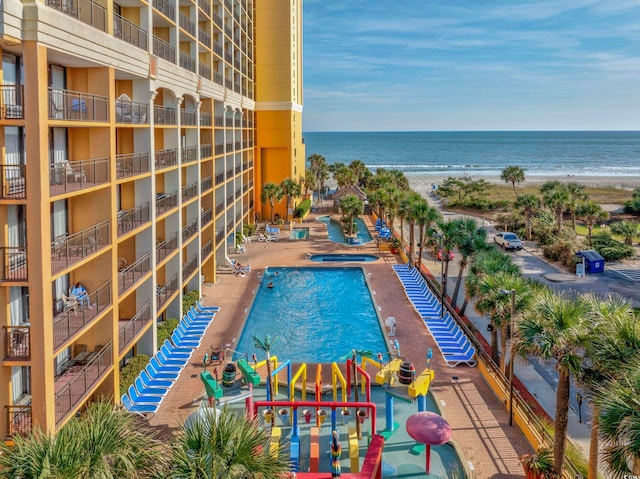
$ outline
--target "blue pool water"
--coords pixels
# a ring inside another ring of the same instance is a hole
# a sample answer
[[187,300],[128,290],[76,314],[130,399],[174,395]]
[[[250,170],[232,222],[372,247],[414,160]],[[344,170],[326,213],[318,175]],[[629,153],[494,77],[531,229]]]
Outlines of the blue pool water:
[[[255,353],[260,360],[265,358],[265,354],[254,346],[253,335],[263,338],[268,334],[278,337],[271,351],[281,362],[288,359],[294,362],[324,363],[338,361],[353,349],[371,351],[374,355],[378,352],[386,354],[388,350],[362,268],[356,267],[270,268],[266,270],[236,349],[240,353],[247,353],[249,358]],[[273,288],[267,287],[273,281]]]
[[[322,216],[317,218],[317,220],[327,225],[328,231],[329,239],[334,242],[346,244],[354,244],[348,242],[343,230],[342,224],[336,220],[332,220],[329,216]],[[357,244],[366,243],[372,241],[372,237],[362,218],[356,218],[357,232]]]
[[369,254],[315,254],[310,256],[309,260],[316,262],[370,262],[378,260],[380,258],[378,256]]

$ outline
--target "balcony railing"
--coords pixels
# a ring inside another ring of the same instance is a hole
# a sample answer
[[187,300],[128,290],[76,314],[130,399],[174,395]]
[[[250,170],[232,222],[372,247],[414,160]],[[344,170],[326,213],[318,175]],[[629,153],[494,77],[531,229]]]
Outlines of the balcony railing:
[[197,110],[190,110],[180,109],[180,119],[181,125],[196,126],[197,124]]
[[161,106],[159,105],[154,105],[154,121],[156,125],[176,125],[176,109],[174,108]]
[[[61,423],[75,407],[79,405],[90,389],[102,379],[113,366],[112,351],[112,344],[110,340],[93,358],[86,366],[72,366],[56,383],[66,382],[55,396],[56,424]],[[79,371],[75,372],[78,367]]]
[[211,80],[211,68],[207,65],[199,61],[198,66],[198,71],[199,75],[206,79]]
[[160,169],[178,165],[177,151],[176,147],[175,149],[157,150],[154,152],[155,158],[155,165],[156,169]]
[[198,183],[193,183],[182,188],[182,200],[183,202],[188,200],[197,196],[198,192]]
[[110,179],[109,168],[109,158],[99,158],[76,161],[62,161],[50,164],[50,194],[53,196],[74,191],[78,191],[107,183]]
[[222,144],[216,144],[215,147],[215,155],[220,155],[224,154],[224,145]]
[[203,126],[212,126],[212,115],[209,113],[205,112],[201,112],[200,115],[200,125]]
[[144,204],[127,210],[120,210],[117,215],[118,229],[118,234],[119,236],[135,229],[150,221],[150,213],[149,202],[145,202]]
[[219,127],[223,127],[224,125],[224,120],[223,116],[217,116],[217,114],[214,118],[214,126]]
[[169,194],[164,194],[160,193],[156,195],[156,215],[159,216],[176,207],[178,203],[178,196],[177,191]]
[[52,88],[50,86],[49,91],[49,119],[54,120],[66,120],[90,122],[108,122],[108,98],[103,96],[94,95],[82,92]]
[[196,59],[187,54],[181,51],[180,50],[179,59],[179,64],[181,67],[186,69],[194,73],[196,72]]
[[77,19],[106,33],[106,9],[101,5],[91,0],[46,0],[46,5],[60,11],[65,14]]
[[213,184],[212,178],[213,177],[210,176],[203,178],[201,180],[201,191],[203,192],[208,190],[212,188]]
[[181,163],[186,164],[184,163],[189,163],[197,160],[198,146],[189,146],[181,149]]
[[226,170],[226,174],[227,178],[230,178],[234,176],[234,169],[232,168],[230,168]]
[[197,220],[195,220],[186,226],[182,228],[182,239],[183,243],[187,241],[190,238],[198,231]]
[[209,34],[206,31],[199,28],[198,31],[198,37],[199,41],[207,47],[210,48],[211,46],[211,38]]
[[119,179],[135,176],[146,173],[150,171],[150,157],[149,153],[132,153],[128,154],[122,154],[116,155],[116,177]]
[[179,26],[193,37],[196,37],[196,26],[194,22],[185,14],[181,10],[179,13]]
[[164,0],[153,0],[153,7],[170,19],[170,20],[175,21],[175,5],[168,1]]
[[212,145],[210,144],[205,144],[200,146],[200,156],[202,160],[204,160],[212,157]]
[[25,175],[26,171],[26,165],[12,165],[2,164],[0,167],[0,199],[26,199],[26,179]]
[[212,13],[212,18],[215,24],[220,28],[222,28],[222,17],[219,15],[214,13],[213,15]]
[[146,104],[127,100],[115,99],[116,117],[116,122],[123,124],[149,124],[149,106]]
[[24,114],[23,85],[0,85],[0,119],[24,119]]
[[211,16],[211,10],[210,1],[208,0],[198,0],[198,4],[201,9],[209,16]]
[[[153,54],[170,62],[171,63],[176,63],[176,51],[175,47],[155,36],[153,36]],[[163,1],[161,0],[154,0],[154,4],[157,1]]]
[[201,257],[203,261],[207,256],[211,254],[213,250],[213,240],[209,240],[202,246],[201,251]]
[[61,298],[56,303],[56,310],[63,310],[53,317],[53,343],[54,349],[58,348],[97,317],[101,312],[111,306],[111,282],[109,280],[89,294],[90,307],[85,302],[80,303],[76,302],[75,305],[65,305]]
[[216,204],[215,210],[216,216],[224,211],[224,202],[220,202]]
[[55,238],[51,245],[51,251],[52,271],[54,274],[109,246],[111,244],[110,229],[110,224],[109,220],[105,220],[89,228],[70,235],[62,235]]
[[20,326],[4,326],[5,334],[5,343],[6,347],[4,360],[19,361],[30,361],[30,326],[26,325]]
[[151,255],[147,252],[132,264],[123,269],[118,272],[118,291],[120,295],[130,288],[150,271],[151,267]]
[[120,319],[119,323],[122,324],[119,329],[119,353],[122,354],[128,347],[137,335],[152,319],[151,308],[151,302],[149,301],[129,320],[127,321]]
[[158,285],[156,289],[157,305],[158,309],[159,308],[164,305],[169,298],[177,291],[179,283],[179,279],[177,273],[168,281],[163,285]]
[[27,272],[27,247],[0,247],[0,275],[1,273],[0,281],[27,281],[28,277]]
[[182,271],[182,275],[183,281],[188,277],[197,269],[198,263],[198,259],[197,255],[192,258],[185,264],[183,266]]
[[10,406],[5,406],[7,425],[8,425],[7,432],[7,437],[18,436],[16,435],[24,436],[31,432],[32,428],[32,409],[31,405],[12,405]]
[[114,12],[113,14],[114,28],[114,36],[132,45],[147,51],[148,45],[148,37],[147,32],[130,21]]
[[[217,54],[221,59],[223,57],[223,53],[224,49],[220,43],[214,42],[212,45],[212,49],[216,55]],[[222,84],[222,76],[220,76],[220,81],[216,80],[218,84]]]
[[156,246],[156,261],[159,262],[166,258],[169,254],[177,249],[178,245],[178,237],[176,233],[168,239],[164,241],[160,241]]
[[201,213],[201,227],[203,227],[212,221],[213,218],[212,209],[210,208]]
[[216,230],[215,239],[217,244],[223,243],[222,242],[224,238],[224,230],[219,230],[221,231]]

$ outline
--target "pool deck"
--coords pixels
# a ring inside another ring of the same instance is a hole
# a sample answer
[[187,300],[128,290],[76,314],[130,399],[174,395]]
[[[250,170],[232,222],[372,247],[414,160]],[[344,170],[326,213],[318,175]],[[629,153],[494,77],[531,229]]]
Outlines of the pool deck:
[[[419,373],[426,367],[425,353],[430,346],[435,351],[430,365],[436,375],[430,389],[444,416],[452,426],[452,435],[464,462],[472,465],[471,478],[525,478],[518,456],[530,452],[528,444],[518,428],[508,426],[508,415],[504,407],[485,382],[476,368],[461,366],[452,369],[446,366],[424,324],[409,302],[391,266],[399,262],[400,256],[377,250],[375,241],[368,244],[348,246],[328,241],[325,225],[315,221],[312,215],[303,225],[310,228],[310,238],[306,240],[290,240],[288,230],[281,231],[279,241],[261,242],[254,240],[246,246],[247,253],[233,256],[241,262],[252,266],[252,271],[243,277],[219,273],[216,283],[203,285],[204,304],[221,307],[192,360],[162,403],[159,412],[148,422],[168,434],[176,430],[199,405],[204,394],[204,389],[198,375],[202,368],[202,360],[212,347],[232,347],[238,341],[265,266],[322,266],[307,259],[311,253],[348,253],[377,254],[381,259],[375,262],[347,263],[362,266],[365,271],[382,319],[393,315],[397,322],[397,335],[402,355],[412,362]],[[371,218],[365,217],[365,221],[373,232]],[[286,332],[274,332],[286,340]],[[328,266],[345,263],[324,263]]]

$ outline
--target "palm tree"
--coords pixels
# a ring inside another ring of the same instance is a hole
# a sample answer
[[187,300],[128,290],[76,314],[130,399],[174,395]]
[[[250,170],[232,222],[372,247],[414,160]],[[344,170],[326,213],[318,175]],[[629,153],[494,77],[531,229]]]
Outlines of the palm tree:
[[425,245],[427,232],[431,231],[434,224],[441,219],[441,215],[437,209],[429,205],[427,201],[420,197],[420,201],[416,201],[411,210],[410,217],[412,221],[411,228],[412,232],[414,229],[414,224],[418,224],[418,245],[419,249],[418,258],[418,269],[421,266],[422,256]]
[[570,204],[570,194],[566,186],[558,181],[550,181],[543,184],[540,191],[543,193],[543,203],[553,212],[556,219],[556,225],[557,233],[560,234],[562,230],[563,218],[563,214]]
[[514,204],[515,209],[519,211],[523,214],[525,221],[525,225],[527,240],[531,241],[532,235],[532,219],[540,207],[540,199],[536,195],[530,194],[519,195]]
[[588,242],[590,246],[592,243],[592,231],[596,223],[608,219],[608,213],[602,209],[602,208],[599,204],[592,200],[588,200],[580,205],[577,209],[576,213],[578,217],[582,219],[586,222],[588,231]]
[[350,170],[352,170],[355,175],[356,179],[356,186],[362,187],[366,185],[366,180],[371,174],[365,164],[360,160],[353,160],[348,166]]
[[276,202],[280,202],[283,197],[283,193],[282,188],[277,184],[272,182],[268,182],[263,185],[263,188],[261,194],[261,200],[263,204],[269,202],[271,208],[271,212],[270,217],[272,224],[274,221],[274,207]]
[[624,239],[625,244],[632,245],[635,238],[639,236],[639,229],[640,225],[636,222],[630,221],[622,221],[611,224],[611,231],[615,234],[622,236]]
[[309,190],[313,191],[317,190],[316,177],[313,171],[308,169],[305,171],[305,175],[303,179],[304,188],[304,192],[303,197],[304,199],[308,198]]
[[447,280],[450,257],[450,253],[460,241],[463,234],[459,227],[459,223],[455,220],[447,221],[442,220],[437,222],[437,226],[442,236],[442,244],[441,261],[445,261],[444,274],[442,280],[443,297],[446,297],[447,293]]
[[[261,338],[256,335],[253,336],[254,346],[259,349],[265,352],[266,358],[267,376],[266,383],[270,397],[273,401],[274,397],[274,391],[271,373],[271,354],[270,352],[274,344],[278,338],[277,336],[273,337],[268,334],[263,338]],[[275,418],[272,413],[271,424],[272,426],[275,425]]]
[[409,219],[410,214],[410,210],[412,201],[411,200],[412,196],[410,194],[405,192],[397,207],[397,215],[400,220],[400,235],[401,245],[405,244],[404,243],[404,222]]
[[460,254],[460,258],[458,276],[452,299],[452,305],[455,307],[462,282],[463,274],[472,255],[478,251],[489,247],[486,241],[486,230],[483,228],[478,228],[475,220],[469,218],[457,220],[462,234],[457,245]]
[[290,178],[286,178],[281,182],[280,186],[282,193],[286,198],[286,205],[287,209],[286,216],[286,221],[290,220],[289,219],[289,211],[291,208],[293,199],[299,197],[301,194],[301,187],[299,183]]
[[518,166],[509,166],[503,170],[500,178],[507,183],[511,183],[515,194],[517,198],[516,184],[523,182],[525,178],[524,170]]
[[343,165],[343,166],[336,168],[333,173],[333,176],[339,188],[343,188],[357,184],[358,179],[355,173],[348,167]]
[[315,185],[318,199],[319,201],[321,198],[321,192],[324,188],[325,182],[329,177],[329,167],[324,156],[317,154],[313,154],[308,157],[307,161],[309,161],[309,170],[312,172],[315,179],[314,184]]
[[354,228],[355,219],[362,215],[364,210],[364,204],[359,198],[354,195],[347,195],[339,201],[339,206],[343,216],[343,221],[346,221],[348,227],[347,230],[347,234],[352,235],[355,233]]
[[584,184],[574,183],[576,182],[571,182],[567,184],[567,190],[569,194],[569,199],[568,208],[571,214],[572,223],[572,227],[575,232],[576,226],[576,211],[579,206],[587,200],[586,187]]
[[399,189],[392,185],[390,185],[387,189],[386,203],[385,208],[387,215],[388,221],[388,225],[391,231],[395,230],[394,229],[394,220],[397,215],[399,206],[401,201],[405,194],[405,192]]
[[243,415],[224,408],[220,414],[205,413],[187,427],[183,427],[171,450],[171,465],[166,476],[175,479],[192,479],[201,478],[212,479],[223,478],[236,479],[284,477],[290,466],[284,458],[270,453],[269,442],[269,430],[261,427],[255,422],[251,422]]
[[0,443],[0,478],[23,479],[73,479],[82,477],[124,479],[129,478],[138,479],[161,477],[165,464],[163,451],[155,432],[136,416],[107,402],[93,402],[88,404],[86,411],[81,415],[73,418],[54,435],[47,435],[37,428],[25,436],[15,436],[13,448]]
[[589,338],[588,304],[581,298],[573,298],[544,289],[537,297],[529,313],[519,321],[516,332],[515,350],[517,355],[526,358],[529,354],[538,357],[545,361],[553,361],[558,374],[558,383],[556,393],[556,404],[554,428],[554,463],[556,470],[561,471],[565,455],[571,375],[577,376],[582,370],[583,353]]

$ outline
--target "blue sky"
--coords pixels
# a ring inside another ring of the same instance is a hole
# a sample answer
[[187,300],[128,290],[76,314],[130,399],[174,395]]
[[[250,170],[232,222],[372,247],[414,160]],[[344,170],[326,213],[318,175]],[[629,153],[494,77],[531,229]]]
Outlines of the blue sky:
[[640,130],[640,0],[303,0],[304,28],[304,131],[358,131],[537,130]]

